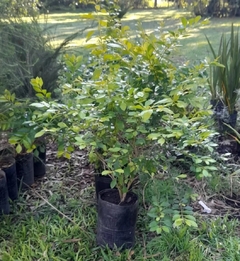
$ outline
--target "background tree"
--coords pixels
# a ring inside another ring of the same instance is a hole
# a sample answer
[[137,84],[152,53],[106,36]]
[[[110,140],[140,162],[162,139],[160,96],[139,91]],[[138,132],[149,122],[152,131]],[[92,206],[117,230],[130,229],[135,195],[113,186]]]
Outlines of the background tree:
[[177,2],[179,7],[185,7],[189,9],[196,15],[206,16],[223,17],[240,16],[240,0],[175,0],[175,2]]
[[112,5],[114,4],[120,6],[124,9],[137,8],[143,7],[147,7],[148,5],[148,1],[146,0],[130,0],[132,1],[126,0],[78,0],[78,2],[82,5],[86,6],[90,6],[98,4],[99,5],[103,4]]
[[38,12],[38,8],[39,2],[38,0],[33,1],[29,0],[1,0],[0,3],[0,19],[8,18],[11,17],[30,16],[34,15]]

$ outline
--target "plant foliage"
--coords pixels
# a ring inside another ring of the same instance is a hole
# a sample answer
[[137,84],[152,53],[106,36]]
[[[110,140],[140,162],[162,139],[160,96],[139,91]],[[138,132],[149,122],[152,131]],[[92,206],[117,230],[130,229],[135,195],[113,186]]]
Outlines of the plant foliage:
[[[200,70],[205,70],[203,65],[188,68],[184,66],[179,68],[172,63],[169,58],[172,49],[176,46],[178,37],[183,33],[185,29],[180,29],[174,32],[161,32],[157,35],[153,34],[149,35],[139,26],[139,38],[131,40],[129,36],[129,27],[109,27],[107,18],[97,14],[83,16],[89,19],[97,19],[100,31],[99,43],[87,46],[91,55],[82,67],[83,57],[66,56],[66,68],[65,77],[61,77],[63,98],[67,103],[60,104],[53,101],[37,103],[30,105],[41,111],[35,113],[35,121],[44,128],[36,136],[40,136],[46,133],[57,133],[68,138],[70,149],[73,144],[78,145],[81,149],[88,148],[90,161],[102,169],[102,174],[111,176],[113,180],[111,186],[118,188],[122,202],[124,200],[127,192],[139,173],[153,174],[158,167],[155,160],[148,155],[154,144],[158,144],[164,149],[175,143],[175,149],[182,153],[195,155],[194,161],[196,168],[191,170],[198,176],[209,176],[215,169],[209,167],[211,148],[209,141],[214,133],[210,130],[209,119],[211,112],[204,107],[204,99],[195,95],[200,94],[206,79],[199,75]],[[205,160],[197,160],[201,153],[194,154],[201,146],[207,154]],[[87,39],[91,38],[92,32],[88,33]],[[62,150],[62,155],[67,153]],[[96,7],[99,12],[103,11]],[[195,23],[191,19],[191,24]]]
[[212,67],[210,73],[211,71],[210,77],[212,93],[213,98],[222,98],[224,102],[225,106],[227,106],[229,114],[231,114],[234,112],[236,103],[238,96],[238,91],[240,87],[240,56],[239,37],[238,30],[234,29],[234,25],[232,24],[230,37],[228,40],[225,34],[222,34],[219,46],[218,53],[214,50],[207,36],[206,37],[210,48],[214,58],[218,62],[217,67]]

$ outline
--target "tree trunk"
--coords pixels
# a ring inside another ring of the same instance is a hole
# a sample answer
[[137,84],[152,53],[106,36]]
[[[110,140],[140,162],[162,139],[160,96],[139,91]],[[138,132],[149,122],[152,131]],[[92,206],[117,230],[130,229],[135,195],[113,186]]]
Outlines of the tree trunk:
[[154,1],[154,8],[157,8],[157,4],[159,4],[157,2],[159,1],[155,0]]

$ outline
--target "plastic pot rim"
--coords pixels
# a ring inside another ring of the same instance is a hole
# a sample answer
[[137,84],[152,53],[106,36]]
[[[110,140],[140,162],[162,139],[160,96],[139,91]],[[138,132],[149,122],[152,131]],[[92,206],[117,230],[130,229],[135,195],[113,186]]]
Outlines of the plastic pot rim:
[[105,189],[99,192],[98,201],[99,202],[103,202],[109,206],[117,206],[123,208],[127,208],[135,206],[133,205],[138,205],[138,198],[137,194],[131,191],[127,192],[131,194],[132,194],[136,197],[136,201],[133,202],[129,204],[125,205],[120,205],[120,201],[119,204],[117,204],[110,202],[107,201],[102,199],[101,196],[105,193],[109,191],[118,190],[115,188],[112,189]]

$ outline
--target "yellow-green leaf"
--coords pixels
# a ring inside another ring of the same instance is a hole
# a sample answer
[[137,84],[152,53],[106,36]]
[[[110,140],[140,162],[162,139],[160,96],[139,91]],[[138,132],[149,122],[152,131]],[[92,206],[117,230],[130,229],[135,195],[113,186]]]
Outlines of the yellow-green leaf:
[[124,170],[122,169],[118,169],[116,170],[115,171],[115,172],[120,173],[124,173]]
[[104,172],[103,170],[101,174],[104,175],[108,175],[112,173],[112,171],[108,170],[104,170]]
[[130,27],[129,26],[125,26],[123,27],[122,27],[121,31],[122,29],[122,33],[123,32],[130,30]]
[[182,108],[186,108],[187,106],[187,104],[186,103],[182,101],[178,101],[177,103],[177,107]]
[[158,141],[159,144],[162,145],[165,143],[165,139],[164,138],[160,138]]
[[44,95],[42,93],[38,93],[35,95],[39,98],[44,98]]
[[45,130],[42,130],[40,131],[35,134],[35,138],[37,138],[43,136],[45,134]]
[[16,151],[18,154],[21,153],[22,149],[22,147],[19,143],[16,148]]
[[171,232],[170,231],[170,229],[166,226],[162,226],[162,230],[166,232],[167,233]]
[[92,78],[94,80],[98,80],[102,72],[102,69],[101,68],[97,68],[94,72]]
[[181,174],[176,177],[178,178],[187,178],[187,175],[185,174]]
[[88,32],[86,36],[86,42],[90,40],[95,31],[93,30],[92,30]]
[[46,98],[51,98],[51,93],[49,92],[46,93]]
[[197,229],[198,226],[196,222],[192,220],[186,219],[185,222],[189,227],[196,227]]
[[151,116],[153,112],[153,111],[151,108],[150,110],[146,110],[140,113],[140,117],[141,116],[143,121],[145,122],[148,121]]
[[122,102],[120,105],[121,110],[124,111],[125,111],[127,106],[126,103]]
[[70,159],[71,158],[71,154],[67,152],[64,152],[63,155],[65,158]]
[[102,27],[106,27],[108,23],[108,22],[104,20],[100,20],[99,23]]
[[121,148],[117,147],[113,147],[115,148],[109,148],[109,151],[113,152],[117,152],[121,150]]
[[61,128],[66,128],[67,126],[64,122],[60,122],[59,124],[58,122],[58,126]]
[[152,140],[155,140],[159,138],[160,134],[158,133],[152,133],[148,135],[148,138]]
[[116,179],[113,179],[111,182],[110,187],[113,188],[115,187],[117,183]]
[[96,11],[100,11],[101,9],[100,5],[95,5],[95,9]]
[[181,20],[182,25],[185,27],[187,26],[188,22],[186,18],[184,17],[182,17]]
[[176,219],[173,225],[174,227],[178,227],[182,225],[183,223],[183,219],[181,218],[177,219]]
[[45,104],[41,102],[42,103],[33,103],[29,105],[37,108],[40,108],[49,107],[45,105],[47,104]]
[[200,21],[201,17],[202,16],[196,16],[195,19],[195,23],[198,23]]
[[74,126],[76,125],[72,126],[72,128],[73,132],[78,133],[79,133],[80,129],[80,127],[78,126]]

